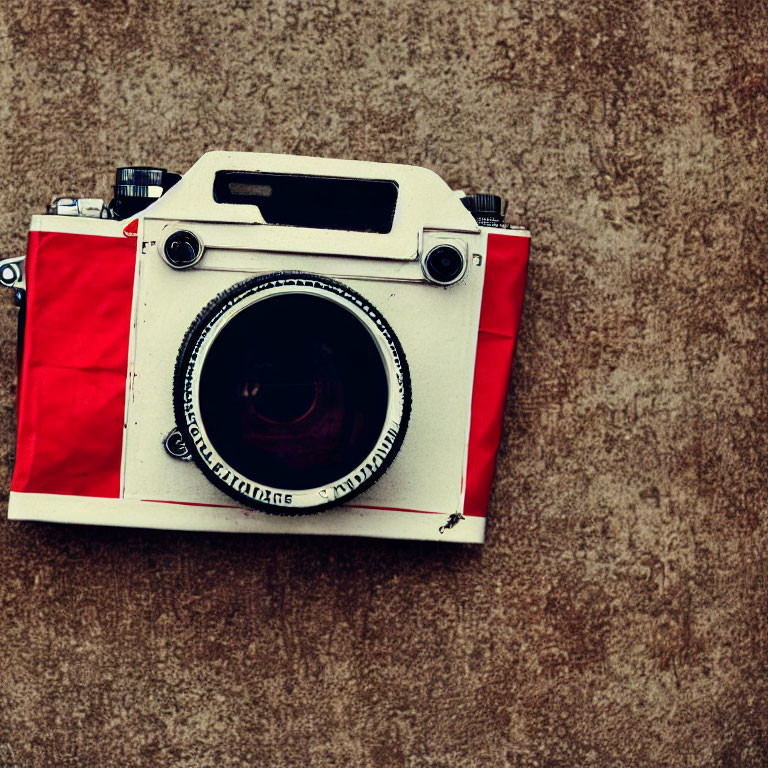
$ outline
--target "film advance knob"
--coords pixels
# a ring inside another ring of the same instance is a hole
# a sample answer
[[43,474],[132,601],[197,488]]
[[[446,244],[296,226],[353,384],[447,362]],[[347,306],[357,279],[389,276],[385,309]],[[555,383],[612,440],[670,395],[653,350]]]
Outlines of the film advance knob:
[[168,177],[176,175],[167,173],[165,169],[152,167],[137,166],[117,167],[114,191],[114,198],[109,206],[116,218],[121,219],[129,218],[142,210],[161,196],[168,187]]
[[462,198],[462,202],[481,226],[492,227],[501,227],[504,225],[503,202],[500,196],[488,193],[477,193]]
[[163,184],[165,169],[145,167],[124,167],[116,169],[115,198],[146,198],[153,200],[161,196],[163,191]]

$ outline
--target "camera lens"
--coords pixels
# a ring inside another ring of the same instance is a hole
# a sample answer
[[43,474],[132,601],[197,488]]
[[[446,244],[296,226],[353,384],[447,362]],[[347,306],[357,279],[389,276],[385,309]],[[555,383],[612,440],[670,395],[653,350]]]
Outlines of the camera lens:
[[194,233],[182,230],[171,234],[166,240],[163,246],[163,257],[168,264],[175,269],[189,268],[198,262],[202,256],[203,246],[200,240]]
[[461,277],[465,269],[465,259],[459,250],[451,245],[440,245],[431,249],[424,260],[424,272],[428,279],[438,284],[447,285],[454,283]]
[[343,504],[369,488],[386,472],[402,445],[411,410],[410,376],[405,354],[392,328],[369,302],[350,288],[322,276],[296,272],[281,272],[253,277],[222,292],[196,318],[182,343],[174,375],[174,415],[194,462],[214,485],[243,504],[275,514],[308,514]]
[[211,441],[221,455],[238,472],[268,486],[297,490],[330,484],[354,469],[374,448],[385,423],[388,398],[388,385],[385,369],[377,347],[367,330],[347,311],[334,302],[310,295],[285,295],[260,301],[237,314],[216,337],[203,364],[200,388],[201,415]]

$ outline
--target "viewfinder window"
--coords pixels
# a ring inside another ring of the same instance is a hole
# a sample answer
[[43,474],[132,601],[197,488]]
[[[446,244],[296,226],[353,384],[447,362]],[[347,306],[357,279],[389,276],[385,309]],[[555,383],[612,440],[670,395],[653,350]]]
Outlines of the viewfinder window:
[[398,187],[395,181],[341,178],[317,176],[234,171],[218,171],[214,183],[214,198],[216,202],[257,206],[267,224],[385,234],[391,231],[397,199]]

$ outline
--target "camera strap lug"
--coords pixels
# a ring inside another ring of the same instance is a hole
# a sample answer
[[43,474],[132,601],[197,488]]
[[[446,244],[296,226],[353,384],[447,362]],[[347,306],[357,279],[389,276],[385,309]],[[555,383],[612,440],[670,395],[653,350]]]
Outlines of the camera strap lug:
[[26,256],[8,258],[0,261],[0,286],[8,288],[16,288],[23,280],[23,266]]

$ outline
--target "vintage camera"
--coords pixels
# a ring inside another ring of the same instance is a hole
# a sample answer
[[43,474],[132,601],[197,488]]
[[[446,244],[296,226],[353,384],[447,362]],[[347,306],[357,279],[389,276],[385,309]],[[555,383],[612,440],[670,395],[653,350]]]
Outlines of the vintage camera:
[[432,171],[410,166],[263,154],[209,152],[182,177],[157,168],[120,168],[113,200],[60,199],[31,221],[27,256],[0,262],[0,282],[13,289],[21,312],[17,448],[8,518],[191,530],[315,533],[481,542],[525,284],[530,234],[504,225],[500,198],[454,192]]

